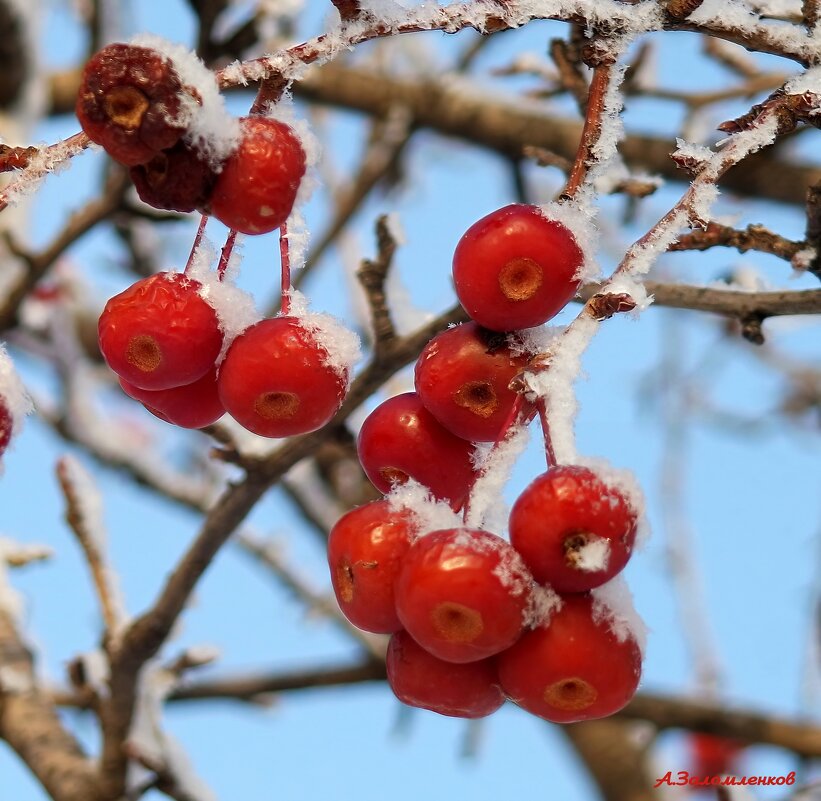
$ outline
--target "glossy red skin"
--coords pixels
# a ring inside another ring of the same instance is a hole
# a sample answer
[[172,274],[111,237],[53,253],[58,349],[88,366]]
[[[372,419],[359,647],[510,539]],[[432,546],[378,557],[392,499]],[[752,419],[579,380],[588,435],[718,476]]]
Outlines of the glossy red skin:
[[693,762],[691,774],[700,778],[724,775],[733,772],[738,757],[745,747],[743,743],[724,737],[702,733],[690,733],[689,738],[689,744]]
[[164,421],[183,428],[198,429],[216,422],[225,412],[217,391],[217,372],[215,366],[206,375],[191,384],[164,390],[155,391],[140,389],[120,378],[119,383],[126,395],[142,403],[147,410]]
[[[527,365],[527,356],[513,356],[509,347],[502,341],[491,349],[488,345],[488,337],[482,334],[482,330],[476,323],[467,323],[446,330],[432,339],[421,353],[415,368],[415,389],[424,405],[445,428],[461,438],[476,442],[497,440],[509,418],[517,395],[509,387],[511,380]],[[486,413],[479,413],[460,402],[460,394],[473,383],[489,385],[493,394],[492,406],[486,407]]]
[[[124,165],[131,166],[147,162],[160,150],[172,147],[185,131],[181,116],[180,94],[184,88],[170,61],[153,49],[115,42],[94,55],[85,66],[76,104],[76,114],[85,132],[93,142],[102,145],[110,156]],[[149,104],[137,127],[127,127],[117,124],[109,118],[106,105],[106,96],[115,88],[132,87],[144,95]],[[170,122],[179,118],[179,123]]]
[[10,412],[3,398],[0,395],[0,456],[2,456],[9,444],[12,435],[13,425],[13,420]]
[[389,492],[393,483],[379,472],[385,467],[401,471],[428,488],[435,497],[447,500],[457,509],[463,503],[475,478],[475,472],[471,462],[473,444],[450,433],[427,411],[416,393],[405,393],[389,399],[378,406],[366,419],[359,432],[357,444],[359,458],[365,472],[374,485],[382,492]]
[[248,234],[263,234],[274,230],[284,223],[292,210],[300,183],[306,168],[305,153],[298,138],[289,126],[277,120],[260,117],[248,117],[241,120],[243,134],[238,149],[226,160],[215,184],[211,200],[211,213],[230,228]]
[[361,629],[376,633],[393,633],[403,628],[396,612],[394,586],[403,558],[415,537],[416,525],[410,512],[404,509],[392,510],[388,501],[378,500],[344,514],[331,529],[328,540],[328,558],[332,582],[340,608],[350,622]]
[[[566,723],[606,717],[622,709],[635,694],[641,675],[641,652],[635,640],[629,636],[621,643],[610,629],[606,620],[594,624],[592,614],[592,599],[587,595],[572,595],[563,598],[563,607],[553,614],[546,624],[527,632],[509,649],[499,656],[497,661],[501,685],[508,698],[529,712],[551,722]],[[595,688],[596,698],[584,708],[569,709],[554,705],[544,698],[546,689],[561,680],[582,680]]]
[[[512,507],[509,524],[510,541],[522,556],[538,583],[549,583],[559,593],[584,592],[607,582],[624,568],[631,556],[635,541],[637,521],[635,513],[622,494],[599,479],[593,471],[580,466],[558,466],[537,477],[522,493]],[[597,571],[584,571],[567,561],[564,545],[566,538],[579,533],[591,534],[609,541],[609,556],[606,569]]]
[[[526,608],[530,600],[532,578],[518,555],[505,540],[488,532],[469,529],[447,529],[430,533],[418,538],[405,555],[395,588],[397,611],[404,627],[421,646],[439,659],[459,663],[472,662],[492,656],[511,646],[522,633]],[[469,609],[479,622],[476,631],[465,637],[456,639],[448,637],[437,624],[436,611],[442,603]],[[495,572],[501,570],[513,578],[505,584]]]
[[485,660],[464,664],[455,664],[438,659],[419,646],[406,631],[399,631],[392,636],[387,649],[386,662],[388,682],[398,699],[409,706],[431,710],[443,715],[473,719],[484,717],[493,713],[504,703],[505,698],[498,683],[497,672],[493,660]]
[[[574,238],[566,227],[545,217],[536,206],[513,204],[492,212],[471,226],[458,243],[453,257],[453,275],[458,298],[472,319],[484,327],[497,331],[507,331],[539,326],[554,316],[572,299],[581,281],[574,277],[583,262],[583,255]],[[499,287],[499,271],[510,261],[518,258],[533,259],[542,269],[542,283],[536,295],[525,300],[510,300]]]
[[[220,398],[227,412],[248,430],[265,437],[278,438],[311,432],[324,426],[340,407],[347,389],[347,379],[325,364],[328,355],[294,317],[287,316],[263,320],[250,327],[234,340],[220,366],[218,384]],[[295,396],[299,404],[293,413],[285,417],[266,417],[254,407],[268,393],[285,393]]]
[[[140,389],[161,390],[190,384],[201,378],[213,367],[222,347],[223,336],[215,310],[198,293],[201,284],[178,273],[159,273],[136,283],[108,301],[100,318],[98,328],[100,349],[108,365],[122,378]],[[151,369],[143,369],[128,361],[129,342],[140,336],[150,336],[159,346],[161,357],[158,364]]]

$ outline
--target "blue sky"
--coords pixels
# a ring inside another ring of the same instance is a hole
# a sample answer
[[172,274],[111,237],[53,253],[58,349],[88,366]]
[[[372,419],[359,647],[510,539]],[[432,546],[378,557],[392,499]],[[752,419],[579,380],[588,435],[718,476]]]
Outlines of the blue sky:
[[[565,801],[593,800],[596,792],[558,730],[508,705],[482,724],[478,754],[470,760],[459,755],[470,728],[463,722],[401,708],[385,686],[308,692],[282,697],[269,709],[226,704],[177,706],[168,711],[167,728],[184,744],[198,770],[221,799],[312,801],[319,798],[416,800],[513,798],[534,793]],[[685,505],[709,615],[707,622],[726,671],[722,696],[732,703],[787,715],[819,715],[818,701],[801,693],[813,589],[817,590],[819,560],[818,437],[776,423],[744,436],[697,418],[685,421]],[[650,633],[643,689],[680,694],[696,690],[664,549],[659,480],[664,430],[654,384],[667,346],[687,372],[697,376],[708,358],[713,366],[695,385],[721,407],[764,424],[772,420],[778,385],[744,342],[726,342],[715,320],[651,308],[639,320],[617,319],[607,322],[585,357],[577,427],[580,451],[634,470],[646,492],[653,539],[628,567],[627,577]],[[96,646],[100,626],[86,571],[64,522],[54,471],[55,460],[69,449],[33,418],[9,455],[0,485],[0,532],[20,540],[47,543],[57,551],[53,561],[14,573],[15,586],[26,594],[28,632],[47,676],[61,682],[67,660]],[[465,229],[482,215],[512,200],[508,171],[498,159],[424,133],[413,143],[407,164],[411,182],[401,193],[371,198],[354,224],[363,256],[372,252],[372,222],[378,213],[397,211],[407,238],[395,264],[416,305],[435,312],[453,303],[449,266],[454,245]],[[212,673],[297,667],[356,658],[353,646],[327,624],[313,619],[261,569],[228,546],[205,577],[166,656],[189,644],[214,643],[224,654]],[[131,613],[149,604],[167,571],[197,530],[198,518],[80,457],[100,480],[112,551]],[[251,521],[260,531],[278,536],[301,571],[319,587],[329,587],[323,551],[279,493],[273,490],[255,511]],[[57,229],[66,210],[82,203],[102,165],[102,155],[88,154],[46,184],[33,206],[31,240],[42,244]],[[773,286],[812,287],[777,259],[720,252],[666,256],[663,268],[679,278],[707,283],[740,264],[754,265]],[[724,84],[727,75],[699,60],[694,36],[676,33],[658,39],[657,80],[666,87],[708,89]],[[92,278],[101,303],[128,280],[116,265],[123,255],[110,237],[94,235],[73,248],[70,259]],[[74,64],[84,46],[74,23],[55,0],[43,7],[43,59],[50,68]],[[169,0],[161,4],[140,4],[125,35],[147,30],[190,44],[193,30],[186,2]],[[518,49],[543,53],[547,39],[566,32],[561,24],[539,23],[499,38],[480,58],[478,71],[507,62]],[[676,186],[663,189],[641,207],[636,226],[622,226],[623,200],[607,199],[601,221],[626,245],[663,213],[678,196]],[[243,285],[265,299],[278,280],[274,235],[245,244]],[[797,238],[802,228],[801,210],[727,198],[718,211],[741,214],[738,224],[761,222]],[[307,290],[315,307],[350,318],[340,259],[332,252]],[[772,325],[771,341],[786,352],[818,360],[818,320]],[[0,796],[17,801],[45,798],[10,751],[0,745]],[[678,122],[678,109],[668,103],[628,103],[627,128],[670,134]],[[354,161],[364,139],[362,121],[349,115],[333,126],[327,152],[340,169]],[[797,767],[788,755],[762,747],[748,750],[740,773],[782,775]],[[659,740],[659,776],[688,767],[680,736],[672,733]],[[543,458],[533,443],[515,470],[506,494],[508,501],[542,468]],[[197,223],[192,219],[169,230],[168,256],[181,267]],[[64,118],[44,123],[34,138],[52,142],[77,130],[76,120]],[[467,38],[429,34],[424,41],[442,59]],[[69,713],[66,718],[92,748],[97,738],[92,720]],[[22,360],[20,369],[33,385],[46,386],[49,380],[38,365]],[[546,191],[559,180],[549,171],[528,171],[528,179]],[[326,205],[321,190],[308,208],[309,225],[315,227]],[[249,98],[233,97],[232,109],[241,115]],[[496,82],[511,92],[524,81]]]

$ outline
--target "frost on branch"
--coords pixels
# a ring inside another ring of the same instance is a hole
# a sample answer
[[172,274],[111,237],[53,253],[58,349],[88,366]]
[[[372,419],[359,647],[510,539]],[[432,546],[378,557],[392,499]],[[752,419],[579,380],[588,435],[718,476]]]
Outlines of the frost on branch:
[[128,786],[135,790],[142,786],[147,776],[152,773],[160,775],[170,780],[178,791],[176,796],[204,801],[217,801],[216,795],[194,771],[189,758],[177,740],[163,730],[162,725],[163,704],[178,682],[178,674],[152,661],[144,667],[139,679],[133,720],[126,744],[126,748],[140,764],[130,763],[129,768]]
[[504,439],[488,449],[477,449],[474,465],[480,472],[470,492],[465,523],[469,528],[478,528],[499,532],[504,531],[507,525],[508,510],[502,499],[502,491],[510,476],[515,462],[524,451],[529,439],[529,428],[525,425],[519,425],[510,429]]

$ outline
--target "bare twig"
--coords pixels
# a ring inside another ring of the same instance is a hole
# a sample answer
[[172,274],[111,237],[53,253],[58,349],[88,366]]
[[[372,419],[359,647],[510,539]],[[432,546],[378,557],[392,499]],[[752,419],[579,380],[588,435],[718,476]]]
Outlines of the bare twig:
[[12,252],[24,262],[26,270],[19,284],[8,291],[0,307],[0,331],[7,329],[16,324],[19,307],[26,295],[61,255],[82,236],[104,219],[111,215],[121,204],[125,193],[130,184],[127,172],[120,168],[115,168],[112,172],[101,197],[92,201],[71,216],[63,229],[43,251],[32,255],[23,250],[10,238],[8,243]]
[[365,291],[371,313],[374,341],[374,361],[378,362],[384,359],[391,343],[395,340],[396,334],[385,292],[385,283],[390,269],[397,244],[391,232],[387,217],[381,216],[376,223],[377,255],[375,260],[365,259],[356,275]]
[[73,736],[64,728],[54,704],[48,695],[37,686],[32,655],[16,628],[14,621],[6,610],[0,610],[0,719],[0,739],[4,739],[29,768],[51,798],[57,801],[87,801],[96,797],[96,789],[94,768]]
[[96,487],[79,485],[84,481],[90,481],[90,477],[80,472],[81,468],[68,457],[62,457],[57,464],[57,475],[66,503],[66,520],[75,535],[87,561],[100,604],[106,632],[106,639],[117,636],[126,621],[116,587],[112,583],[112,572],[103,550],[102,533],[99,529],[102,521],[91,518],[99,512],[94,508],[89,508],[89,502],[97,504],[98,498],[89,499],[88,492],[96,492]]

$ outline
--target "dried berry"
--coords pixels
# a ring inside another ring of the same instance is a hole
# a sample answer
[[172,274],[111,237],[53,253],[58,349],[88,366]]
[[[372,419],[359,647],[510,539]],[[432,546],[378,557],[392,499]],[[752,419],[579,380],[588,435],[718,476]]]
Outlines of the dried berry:
[[197,100],[195,90],[183,85],[171,61],[153,49],[126,44],[116,43],[103,48],[89,60],[84,69],[76,106],[76,114],[85,132],[91,140],[103,146],[111,157],[127,166],[145,163],[162,150],[172,147],[185,132],[191,103]]

